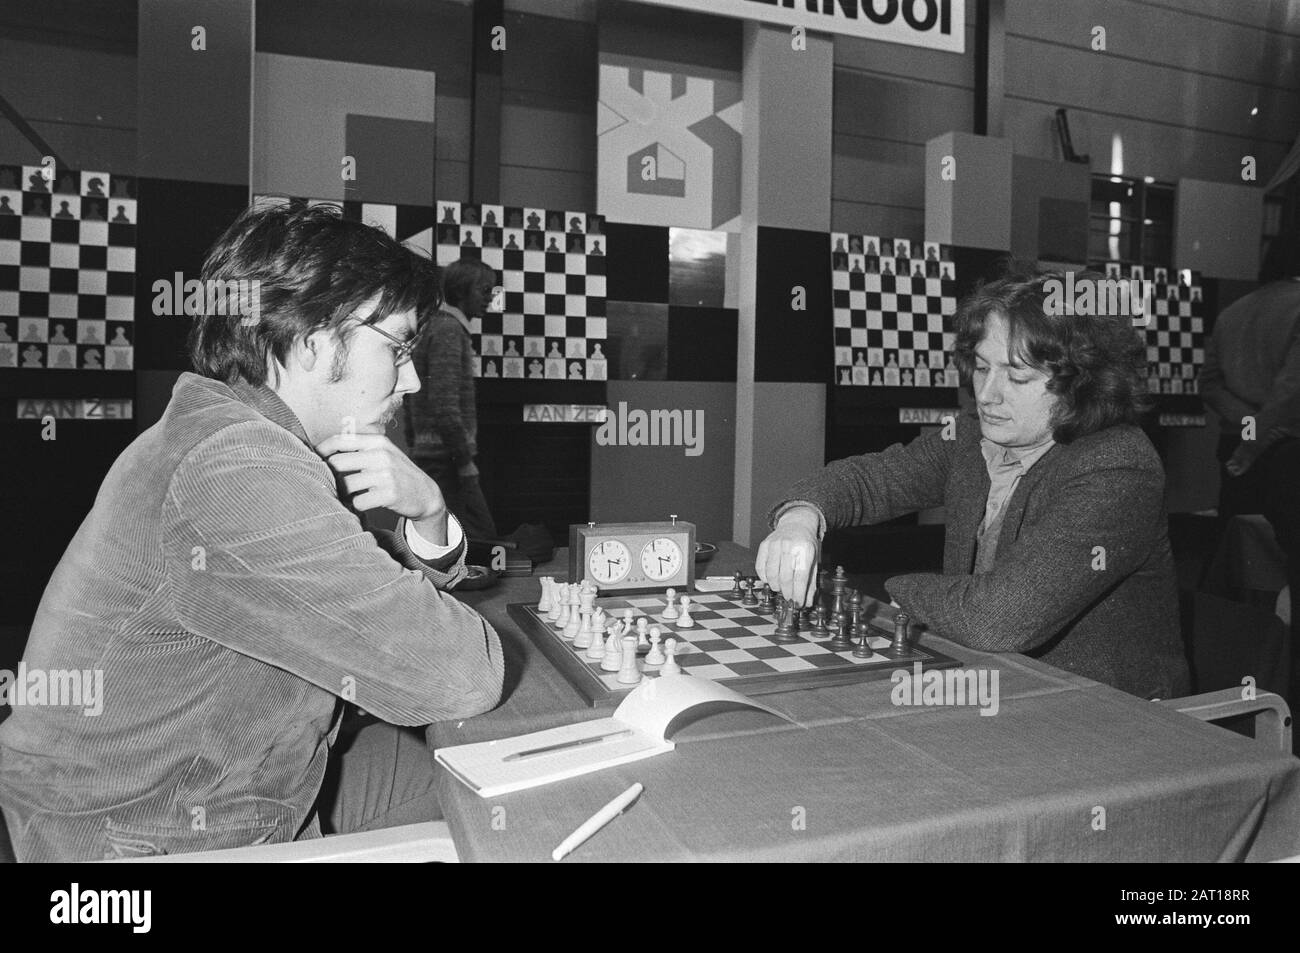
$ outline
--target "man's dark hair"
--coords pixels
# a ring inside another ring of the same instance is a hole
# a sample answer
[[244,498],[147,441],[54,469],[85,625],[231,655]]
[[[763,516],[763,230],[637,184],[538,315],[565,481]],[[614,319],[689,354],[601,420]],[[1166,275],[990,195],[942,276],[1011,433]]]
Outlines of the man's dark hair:
[[476,284],[483,280],[485,275],[490,277],[495,285],[496,273],[494,269],[479,259],[471,258],[462,258],[443,269],[442,288],[444,299],[448,304],[459,308],[461,304],[472,292]]
[[[1049,314],[1045,303],[1052,286],[1043,287],[1051,279],[1068,288],[1064,271],[1032,275],[1016,272],[980,286],[960,304],[957,312],[954,362],[965,385],[972,386],[976,349],[984,338],[990,315],[1000,314],[1008,321],[1011,356],[1049,375],[1046,389],[1060,398],[1052,418],[1054,439],[1062,444],[1121,423],[1137,425],[1149,405],[1145,342],[1131,315],[1069,313],[1073,308],[1055,309],[1063,313]],[[1095,272],[1075,273],[1075,287],[1085,281],[1105,281],[1107,277]]]
[[[206,281],[258,281],[255,319],[243,315],[203,314],[195,318],[189,337],[189,353],[197,373],[229,383],[242,379],[253,384],[266,384],[269,356],[283,364],[293,344],[321,328],[333,331],[345,351],[353,328],[345,322],[368,300],[379,294],[378,305],[371,314],[359,316],[365,323],[376,324],[394,314],[414,309],[420,326],[441,303],[438,269],[430,260],[406,248],[378,228],[342,218],[339,206],[294,204],[253,206],[242,212],[211,248],[200,275]],[[342,376],[342,362],[335,360],[334,377]]]

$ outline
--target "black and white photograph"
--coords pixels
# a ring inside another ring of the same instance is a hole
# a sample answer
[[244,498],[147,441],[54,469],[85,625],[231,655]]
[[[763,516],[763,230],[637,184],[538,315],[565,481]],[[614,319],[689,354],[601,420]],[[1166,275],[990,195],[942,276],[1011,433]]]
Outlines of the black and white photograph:
[[[0,526],[0,858],[41,876],[71,862],[42,908],[12,907],[21,921],[147,927],[145,907],[108,903],[115,870],[182,889],[192,874],[158,864],[258,864],[247,884],[309,889],[263,864],[996,863],[989,890],[1064,903],[1053,924],[1212,926],[1226,943],[1269,902],[1240,876],[1133,875],[1126,865],[1300,862],[1300,273],[1300,0],[0,0]],[[1096,894],[1072,896],[1027,869],[1042,863],[1077,864]],[[946,901],[927,869],[902,874],[909,915]],[[631,901],[658,917],[699,900],[658,886]],[[878,873],[867,895],[880,908],[896,875]]]

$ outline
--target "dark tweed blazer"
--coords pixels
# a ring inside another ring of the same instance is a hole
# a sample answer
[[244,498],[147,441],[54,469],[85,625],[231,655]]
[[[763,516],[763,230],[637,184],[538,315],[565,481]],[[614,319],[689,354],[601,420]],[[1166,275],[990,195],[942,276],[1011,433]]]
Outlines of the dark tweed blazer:
[[917,573],[890,578],[885,585],[892,598],[931,629],[953,641],[983,650],[1020,652],[1142,697],[1174,697],[1188,692],[1188,669],[1181,640],[1176,585],[1163,499],[1165,474],[1155,450],[1139,428],[1120,425],[1050,449],[1021,480],[1008,503],[991,572],[973,575],[976,538],[990,486],[977,416],[971,412],[958,418],[955,439],[945,440],[937,429],[905,445],[835,462],[792,488],[786,501],[805,500],[820,508],[829,529],[881,522],[925,508],[945,505],[947,518],[943,574]]

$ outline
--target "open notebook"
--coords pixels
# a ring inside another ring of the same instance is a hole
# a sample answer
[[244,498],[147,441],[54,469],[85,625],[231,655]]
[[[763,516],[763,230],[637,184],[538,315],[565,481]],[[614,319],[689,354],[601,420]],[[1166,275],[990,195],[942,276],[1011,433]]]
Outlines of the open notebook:
[[668,737],[682,726],[718,711],[750,707],[789,721],[775,710],[708,679],[678,673],[647,680],[624,699],[611,717],[583,722],[504,739],[438,749],[435,760],[481,797],[487,798],[542,785],[661,754],[676,747]]

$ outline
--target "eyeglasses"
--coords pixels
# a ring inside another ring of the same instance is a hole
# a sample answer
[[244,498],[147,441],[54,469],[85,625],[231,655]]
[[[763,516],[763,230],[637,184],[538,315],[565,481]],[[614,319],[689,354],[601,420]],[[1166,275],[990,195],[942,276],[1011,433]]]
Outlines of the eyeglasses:
[[418,342],[418,335],[404,341],[372,324],[361,325],[370,329],[381,335],[397,345],[394,354],[394,366],[399,368],[410,362],[412,358],[412,353]]

